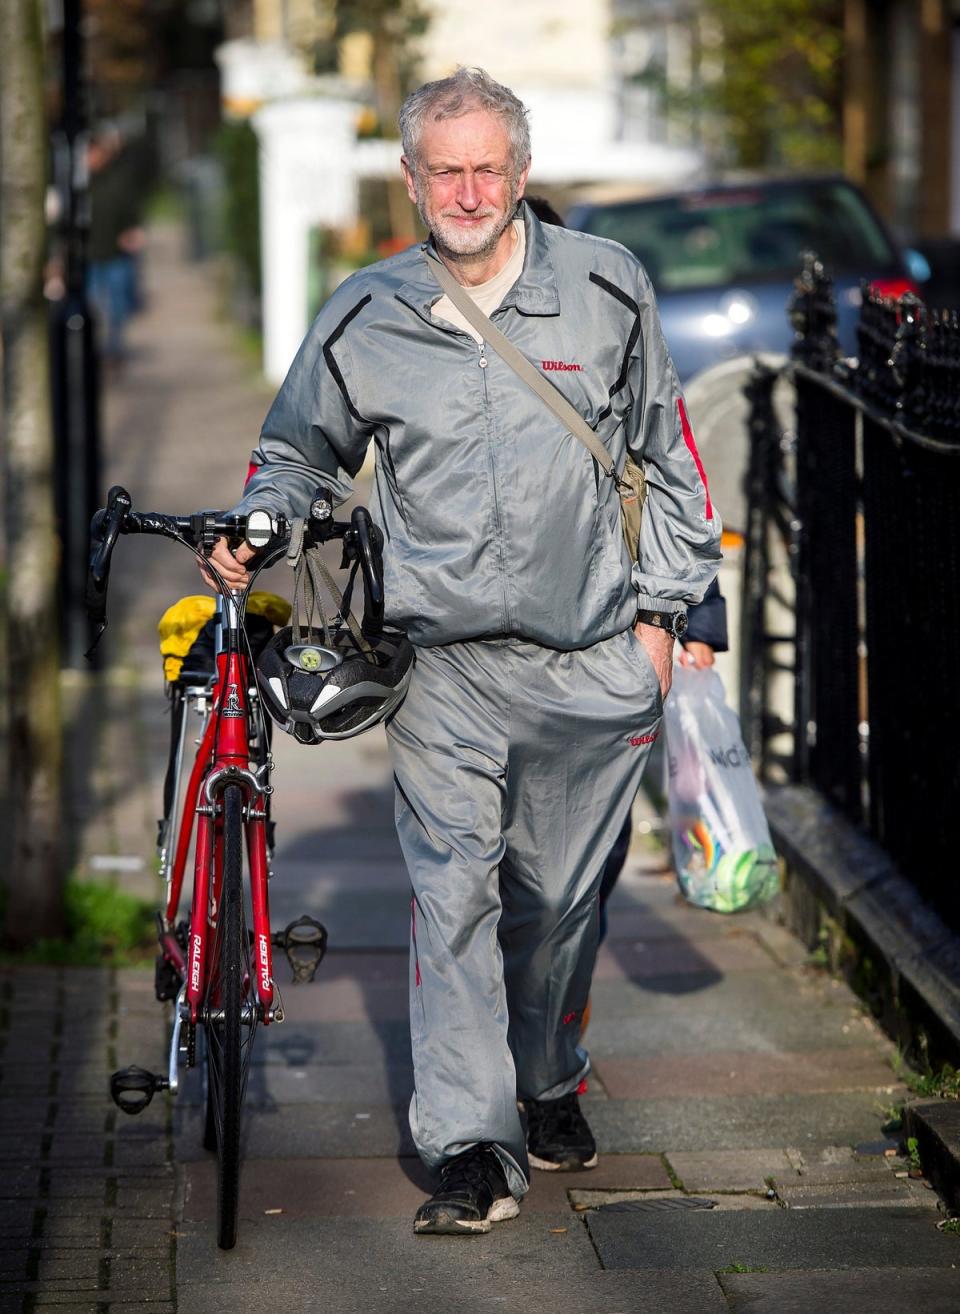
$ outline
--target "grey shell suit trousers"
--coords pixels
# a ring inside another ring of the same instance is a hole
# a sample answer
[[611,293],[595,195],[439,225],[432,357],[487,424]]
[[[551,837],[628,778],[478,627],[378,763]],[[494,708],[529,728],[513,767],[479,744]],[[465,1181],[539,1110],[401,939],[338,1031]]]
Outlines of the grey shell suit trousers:
[[395,776],[397,828],[412,883],[411,1026],[415,1081],[409,1125],[425,1164],[433,1168],[479,1141],[496,1145],[516,1198],[527,1191],[529,1169],[517,1098],[554,1099],[574,1090],[590,1067],[579,1041],[580,1018],[587,1001],[597,945],[597,895],[604,859],[626,817],[661,720],[662,703],[657,675],[642,645],[629,630],[584,649],[562,652],[516,638],[476,640],[418,649],[411,688],[388,730]]

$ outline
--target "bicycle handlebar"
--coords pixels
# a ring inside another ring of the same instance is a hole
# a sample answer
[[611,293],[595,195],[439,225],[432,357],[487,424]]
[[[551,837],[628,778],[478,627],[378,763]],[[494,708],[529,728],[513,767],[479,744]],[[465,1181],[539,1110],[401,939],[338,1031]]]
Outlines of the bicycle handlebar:
[[[208,556],[222,536],[234,548],[244,541],[256,549],[264,564],[273,564],[289,542],[291,528],[284,517],[269,518],[264,511],[238,515],[206,510],[183,516],[133,511],[131,495],[118,484],[109,490],[106,507],[96,512],[91,523],[91,548],[86,591],[86,609],[95,634],[87,655],[89,659],[107,624],[106,602],[112,556],[119,534],[144,533],[173,538]],[[370,638],[382,632],[384,607],[382,563],[383,533],[372,521],[365,507],[355,507],[349,524],[333,519],[333,498],[329,489],[320,487],[311,503],[305,537],[312,546],[337,538],[344,540],[343,567],[358,561],[364,583],[364,612],[361,630]],[[253,517],[263,517],[253,525]]]

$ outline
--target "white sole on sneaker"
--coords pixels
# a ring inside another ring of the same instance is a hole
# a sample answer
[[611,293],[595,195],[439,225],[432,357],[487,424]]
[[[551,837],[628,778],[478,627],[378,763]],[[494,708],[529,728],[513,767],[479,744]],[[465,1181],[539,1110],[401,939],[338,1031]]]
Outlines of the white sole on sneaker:
[[563,1171],[570,1172],[593,1169],[598,1165],[598,1154],[594,1153],[592,1157],[581,1164],[557,1163],[541,1159],[528,1152],[528,1158],[530,1166],[544,1171]]
[[415,1221],[414,1230],[418,1235],[438,1235],[483,1234],[490,1232],[493,1223],[504,1221],[517,1217],[519,1213],[519,1203],[513,1196],[507,1196],[494,1202],[484,1219],[470,1220],[452,1219],[447,1217],[443,1223],[439,1219],[432,1220],[419,1227]]

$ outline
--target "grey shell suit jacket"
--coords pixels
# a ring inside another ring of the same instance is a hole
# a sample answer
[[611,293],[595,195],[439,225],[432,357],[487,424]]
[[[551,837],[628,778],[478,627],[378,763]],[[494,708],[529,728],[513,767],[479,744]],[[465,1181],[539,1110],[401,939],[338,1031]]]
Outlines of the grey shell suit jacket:
[[720,526],[687,422],[677,378],[663,338],[650,281],[633,255],[613,242],[542,224],[523,204],[527,248],[522,273],[492,317],[500,329],[555,383],[598,434],[621,470],[627,451],[645,467],[648,485],[637,563],[630,563],[620,530],[618,490],[585,449],[500,358],[430,312],[442,293],[419,246],[353,274],[337,289],[312,325],[267,416],[239,512],[257,508],[303,517],[320,482],[346,500],[371,440],[376,446],[376,489],[370,512],[385,534],[384,569],[387,619],[423,647],[494,635],[513,635],[561,650],[581,649],[627,629],[639,607],[673,610],[701,599],[719,564]]

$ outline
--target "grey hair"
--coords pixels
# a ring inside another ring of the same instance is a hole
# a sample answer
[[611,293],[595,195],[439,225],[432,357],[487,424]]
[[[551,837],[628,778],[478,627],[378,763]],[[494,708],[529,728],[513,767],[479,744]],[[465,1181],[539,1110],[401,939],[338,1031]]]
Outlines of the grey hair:
[[424,122],[458,117],[479,108],[500,116],[508,135],[513,163],[518,174],[530,160],[530,139],[527,108],[510,89],[494,80],[484,69],[461,67],[446,78],[426,83],[408,96],[401,107],[398,119],[404,155],[412,166],[416,167]]

